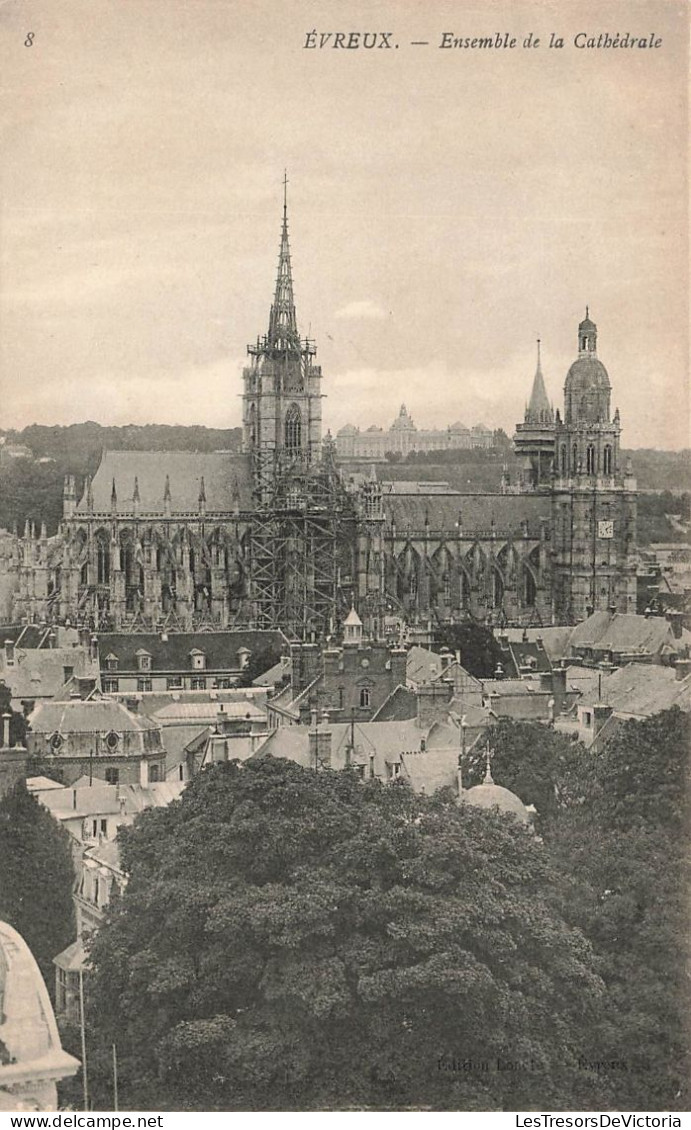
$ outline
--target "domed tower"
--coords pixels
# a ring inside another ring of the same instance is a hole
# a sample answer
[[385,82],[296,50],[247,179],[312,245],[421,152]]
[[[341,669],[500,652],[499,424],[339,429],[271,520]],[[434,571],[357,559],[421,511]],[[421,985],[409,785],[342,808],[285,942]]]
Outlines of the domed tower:
[[614,608],[621,612],[636,612],[635,572],[636,508],[636,484],[629,469],[622,475],[620,464],[620,418],[618,408],[610,419],[611,384],[607,370],[597,355],[597,327],[587,312],[578,329],[578,356],[569,369],[564,386],[564,418],[556,417],[553,487],[553,515],[554,611],[558,622],[581,620],[592,611]]
[[523,465],[523,485],[530,490],[541,487],[548,488],[553,461],[555,436],[554,427],[554,412],[547,395],[541,367],[541,342],[537,339],[537,365],[530,398],[525,410],[524,422],[517,425],[513,440],[515,453],[521,458]]

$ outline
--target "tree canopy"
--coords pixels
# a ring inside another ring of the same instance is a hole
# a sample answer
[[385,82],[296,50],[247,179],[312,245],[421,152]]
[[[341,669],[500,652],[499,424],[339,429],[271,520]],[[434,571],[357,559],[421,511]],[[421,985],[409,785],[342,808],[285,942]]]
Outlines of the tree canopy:
[[49,812],[28,792],[22,780],[0,800],[0,919],[5,920],[21,934],[31,949],[51,993],[54,982],[53,958],[75,939],[75,927],[72,894],[74,871],[69,836]]
[[[449,799],[417,797],[404,785],[363,784],[352,772],[315,772],[282,760],[268,758],[214,766],[194,779],[174,806],[144,813],[132,828],[121,830],[123,864],[130,877],[126,892],[93,942],[89,1000],[90,1040],[97,1049],[118,1048],[122,1101],[140,1109],[519,1109],[541,1104],[597,1108],[609,1084],[578,1067],[601,1017],[605,991],[591,947],[580,929],[566,922],[559,905],[561,880],[542,844],[511,817],[457,805]],[[104,1106],[110,1103],[109,1079],[91,1073]]]
[[473,620],[469,619],[460,623],[438,625],[435,634],[435,646],[448,648],[455,653],[460,650],[461,662],[464,668],[476,678],[491,678],[494,674],[498,663],[502,658],[501,649],[491,629]]

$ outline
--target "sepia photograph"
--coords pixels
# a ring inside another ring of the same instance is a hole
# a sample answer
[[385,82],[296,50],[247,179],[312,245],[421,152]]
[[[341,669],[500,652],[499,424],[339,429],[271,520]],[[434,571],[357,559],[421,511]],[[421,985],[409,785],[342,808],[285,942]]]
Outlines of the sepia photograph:
[[181,1126],[217,1112],[455,1113],[504,1115],[503,1127],[682,1127],[690,1076],[691,441],[689,436],[688,3],[671,0],[228,0],[0,0],[0,1126]]

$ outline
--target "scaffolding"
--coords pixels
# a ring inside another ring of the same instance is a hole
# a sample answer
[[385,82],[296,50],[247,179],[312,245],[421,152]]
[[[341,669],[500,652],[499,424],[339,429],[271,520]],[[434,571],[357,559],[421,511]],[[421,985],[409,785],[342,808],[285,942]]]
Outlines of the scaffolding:
[[352,500],[345,490],[335,469],[328,461],[310,463],[304,458],[273,452],[255,456],[254,475],[260,491],[250,535],[250,576],[252,619],[258,629],[282,629],[291,639],[302,640],[321,638],[332,633],[351,605],[354,595],[358,516]]

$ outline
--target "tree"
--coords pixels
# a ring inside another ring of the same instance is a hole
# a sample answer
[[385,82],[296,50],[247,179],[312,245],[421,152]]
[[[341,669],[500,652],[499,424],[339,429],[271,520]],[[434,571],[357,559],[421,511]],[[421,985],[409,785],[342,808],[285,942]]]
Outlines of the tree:
[[[543,724],[502,719],[489,731],[488,738],[492,751],[491,769],[495,782],[516,793],[526,805],[534,805],[537,811],[537,827],[543,833],[547,824],[567,805],[579,802],[583,789],[584,764],[588,756],[583,746],[564,734]],[[486,770],[485,747],[482,743],[470,752],[463,767],[464,785],[470,787],[481,783]]]
[[54,981],[53,958],[75,939],[75,927],[72,894],[74,871],[69,836],[49,812],[27,790],[24,782],[19,782],[0,802],[0,917],[18,930],[30,947],[50,991]]
[[491,678],[502,658],[501,649],[491,630],[476,621],[469,619],[461,623],[445,624],[438,627],[435,634],[435,645],[439,647],[448,647],[452,652],[460,651],[462,665],[470,674],[477,678]]
[[687,1083],[690,1073],[687,1020],[691,1012],[688,972],[688,861],[691,853],[687,801],[691,784],[688,752],[691,741],[690,717],[675,707],[643,721],[630,721],[621,726],[601,754],[584,757],[579,799],[570,805],[553,825],[548,841],[552,858],[565,876],[573,876],[565,911],[570,922],[584,929],[602,959],[602,970],[612,1008],[593,1045],[592,1058],[604,1063],[625,1064],[627,1069],[610,1072],[618,1105],[631,1109],[688,1109]]
[[[361,782],[353,772],[314,772],[278,758],[216,765],[195,778],[175,805],[145,813],[120,836],[128,888],[93,942],[88,1009],[95,1062],[116,1042],[122,1098],[134,1109],[481,1109],[524,1109],[540,1102],[578,1107],[603,1105],[603,1085],[577,1068],[603,1006],[603,990],[587,940],[555,910],[556,876],[543,846],[511,817],[460,806],[448,798],[415,796],[406,786]],[[110,1106],[110,1080],[91,1070],[96,1099]]]

